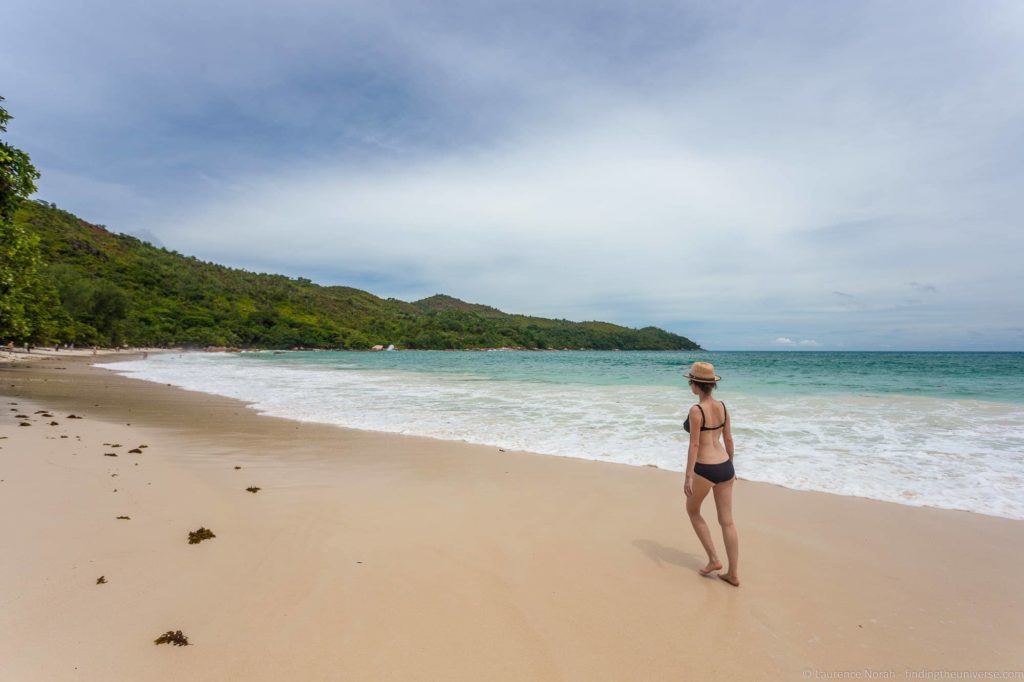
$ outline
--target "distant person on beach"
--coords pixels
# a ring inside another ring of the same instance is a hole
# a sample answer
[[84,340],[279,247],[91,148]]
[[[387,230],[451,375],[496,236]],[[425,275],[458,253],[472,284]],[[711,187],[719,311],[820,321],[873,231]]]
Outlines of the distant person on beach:
[[690,408],[684,427],[689,434],[689,444],[684,486],[687,512],[694,529],[708,557],[708,564],[698,572],[705,577],[722,569],[707,523],[701,515],[701,506],[709,491],[713,491],[718,520],[721,527],[728,561],[728,571],[717,575],[721,579],[738,588],[738,539],[732,512],[732,501],[735,473],[733,465],[734,445],[731,430],[731,423],[724,402],[712,399],[711,395],[721,377],[716,374],[712,364],[705,362],[695,362],[684,376],[688,381],[692,393],[698,397],[698,402]]

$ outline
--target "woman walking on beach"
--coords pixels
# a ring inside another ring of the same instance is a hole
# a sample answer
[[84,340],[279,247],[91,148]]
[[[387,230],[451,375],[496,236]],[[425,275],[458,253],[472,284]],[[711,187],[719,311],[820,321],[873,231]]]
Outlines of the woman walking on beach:
[[709,491],[713,491],[719,523],[721,527],[728,561],[728,570],[717,577],[738,588],[738,539],[732,513],[732,498],[735,475],[732,459],[734,452],[730,418],[723,402],[712,399],[711,394],[721,377],[716,375],[712,363],[695,362],[684,376],[688,379],[691,390],[699,399],[691,408],[683,427],[690,435],[684,486],[687,511],[694,529],[708,556],[708,564],[698,572],[706,576],[722,569],[708,526],[700,512],[702,503]]

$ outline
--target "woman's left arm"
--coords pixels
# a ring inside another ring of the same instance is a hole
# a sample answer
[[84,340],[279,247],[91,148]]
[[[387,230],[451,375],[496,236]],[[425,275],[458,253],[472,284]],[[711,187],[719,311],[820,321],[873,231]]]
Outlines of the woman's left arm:
[[734,443],[731,428],[731,420],[728,412],[726,409],[725,416],[723,434],[723,438],[725,447],[730,460],[731,461],[734,457]]

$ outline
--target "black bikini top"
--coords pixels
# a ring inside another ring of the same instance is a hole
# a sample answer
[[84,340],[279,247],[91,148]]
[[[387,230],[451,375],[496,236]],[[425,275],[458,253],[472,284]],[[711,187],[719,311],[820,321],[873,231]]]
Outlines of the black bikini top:
[[[715,427],[709,427],[705,426],[706,420],[703,410],[699,404],[696,405],[700,411],[702,416],[702,425],[699,431],[707,431],[720,429],[724,427],[725,423],[725,418],[727,418],[727,411],[724,402],[722,402],[723,410],[723,423]],[[689,416],[688,415],[683,425],[684,430],[688,433],[690,432]]]

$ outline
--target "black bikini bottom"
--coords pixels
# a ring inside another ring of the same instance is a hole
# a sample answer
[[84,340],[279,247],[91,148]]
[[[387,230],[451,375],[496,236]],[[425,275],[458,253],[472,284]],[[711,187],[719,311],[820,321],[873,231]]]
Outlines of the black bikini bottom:
[[731,459],[724,462],[713,464],[708,464],[697,462],[694,467],[694,473],[706,479],[712,483],[716,484],[728,481],[735,477],[735,473],[732,461]]

